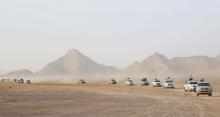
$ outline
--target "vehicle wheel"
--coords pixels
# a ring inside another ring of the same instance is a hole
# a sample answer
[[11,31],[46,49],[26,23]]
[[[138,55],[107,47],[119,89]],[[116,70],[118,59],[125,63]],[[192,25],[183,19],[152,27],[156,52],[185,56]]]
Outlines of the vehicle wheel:
[[211,93],[209,94],[208,95],[208,96],[212,96],[212,93]]
[[199,93],[197,93],[197,96],[199,96]]

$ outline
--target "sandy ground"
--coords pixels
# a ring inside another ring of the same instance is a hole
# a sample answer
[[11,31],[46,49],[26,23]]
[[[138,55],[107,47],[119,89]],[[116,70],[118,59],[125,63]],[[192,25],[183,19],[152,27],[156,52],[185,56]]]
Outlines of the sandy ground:
[[4,84],[0,83],[0,117],[220,117],[220,94],[219,90],[215,90],[213,97],[203,96],[198,97],[193,93],[184,93],[182,88],[173,89],[169,89],[146,87],[134,86],[130,87],[121,85],[110,86],[102,84],[92,84],[84,86],[80,86],[68,84],[32,84],[28,85],[10,84]]

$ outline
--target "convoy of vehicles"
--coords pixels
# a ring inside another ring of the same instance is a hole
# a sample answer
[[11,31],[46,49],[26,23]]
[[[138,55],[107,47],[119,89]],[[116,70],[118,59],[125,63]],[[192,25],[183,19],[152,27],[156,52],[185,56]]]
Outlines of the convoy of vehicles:
[[[201,95],[205,95],[212,96],[213,92],[213,87],[209,84],[211,83],[205,82],[204,78],[198,81],[193,79],[192,76],[186,81],[186,84],[184,86],[184,91],[187,92],[195,92],[197,96]],[[171,80],[169,76],[166,80],[165,79],[162,86],[160,79],[154,79],[152,83],[152,86],[155,87],[161,87],[163,86],[165,88],[175,88],[175,84],[172,78]],[[24,83],[28,84],[31,84],[31,81],[29,80],[24,81],[24,79],[14,79],[13,81],[16,83],[22,84]],[[140,85],[143,86],[149,86],[150,84],[147,78],[142,78],[140,82]],[[131,86],[135,84],[131,78],[127,78],[126,82],[124,83],[128,86]],[[86,81],[85,81],[81,79],[77,82],[77,84],[84,85],[86,84]],[[110,79],[109,84],[117,84],[117,81],[114,79]],[[4,79],[2,79],[3,84],[4,83]]]

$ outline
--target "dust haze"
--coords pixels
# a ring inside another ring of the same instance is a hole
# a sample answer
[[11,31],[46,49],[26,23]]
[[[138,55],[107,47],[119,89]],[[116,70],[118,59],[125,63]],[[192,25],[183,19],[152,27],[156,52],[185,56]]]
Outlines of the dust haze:
[[220,0],[135,0],[28,0],[0,0],[0,113],[0,117],[220,117],[220,111],[220,21]]

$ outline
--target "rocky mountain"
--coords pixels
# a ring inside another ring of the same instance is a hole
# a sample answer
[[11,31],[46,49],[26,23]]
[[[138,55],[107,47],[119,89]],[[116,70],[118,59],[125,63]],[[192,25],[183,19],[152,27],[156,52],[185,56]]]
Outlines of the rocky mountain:
[[27,69],[20,69],[22,70],[18,70],[10,72],[6,74],[1,75],[0,78],[9,79],[13,79],[28,78],[33,77],[35,74],[29,70]]
[[138,80],[144,77],[153,78],[158,78],[162,79],[169,76],[175,78],[183,77],[187,77],[191,75],[203,77],[204,76],[211,77],[215,77],[220,76],[220,55],[213,58],[212,57],[202,56],[180,57],[168,58],[160,53],[156,53],[150,56],[144,60],[140,62],[136,62],[128,67],[127,69],[123,70],[119,70],[116,68],[109,66],[105,66],[98,63],[87,57],[77,50],[73,49],[68,51],[65,55],[52,62],[48,64],[35,74],[28,70],[27,69],[19,70],[2,75],[0,75],[1,78],[22,78],[34,76],[33,80],[39,81],[60,82],[72,82],[81,79],[97,81],[105,81],[111,79],[109,78],[114,78],[119,80],[123,80],[130,76],[133,80]]
[[123,72],[123,76],[136,77],[134,78],[148,77],[156,77],[164,75],[164,76],[168,76],[172,74],[172,70],[170,66],[170,62],[168,58],[158,53],[155,53],[143,61],[139,63],[140,62],[135,62],[134,64],[130,66]]
[[138,77],[147,77],[145,76],[157,78],[156,77],[162,78],[166,78],[167,76],[178,77],[183,77],[188,76],[191,74],[199,76],[207,76],[211,77],[220,76],[220,71],[219,73],[220,67],[220,61],[217,60],[217,57],[213,58],[205,56],[201,56],[183,57],[177,57],[170,59],[158,53],[155,53],[143,61],[139,63],[137,62],[134,64],[130,66],[123,72],[123,76]]
[[44,67],[38,72],[37,73],[38,76],[51,77],[55,78],[55,77],[59,78],[56,80],[73,80],[77,78],[87,78],[91,79],[96,78],[101,78],[109,76],[115,74],[119,72],[119,70],[113,67],[109,66],[105,66],[97,63],[88,57],[87,57],[78,51],[78,50],[73,49],[71,50],[70,50],[62,57],[50,63]]

